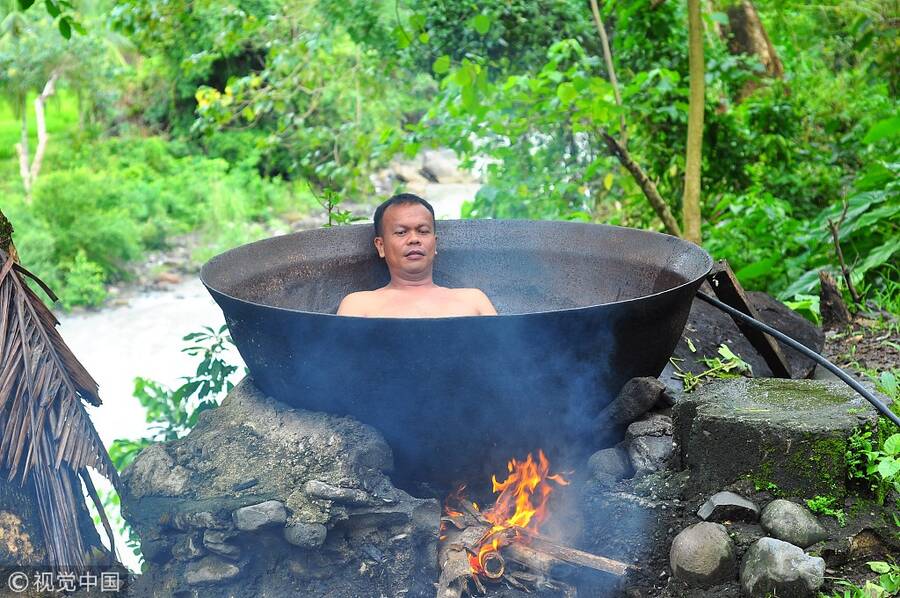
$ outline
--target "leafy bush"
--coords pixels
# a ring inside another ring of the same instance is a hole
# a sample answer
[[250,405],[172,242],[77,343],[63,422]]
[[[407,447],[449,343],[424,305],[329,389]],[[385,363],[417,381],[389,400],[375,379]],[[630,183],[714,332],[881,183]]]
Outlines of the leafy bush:
[[72,264],[65,273],[65,283],[61,291],[61,301],[66,310],[76,305],[81,305],[91,307],[99,306],[105,299],[107,295],[104,283],[104,273],[101,267],[88,259],[83,250],[79,249]]
[[71,149],[68,169],[57,163],[38,181],[31,206],[25,204],[22,198],[14,196],[10,206],[3,205],[16,229],[16,243],[27,266],[56,290],[65,307],[100,304],[105,293],[103,285],[128,278],[133,264],[149,250],[164,249],[171,236],[198,230],[206,242],[195,258],[202,261],[234,245],[261,238],[280,213],[292,208],[304,211],[313,203],[308,193],[294,193],[290,186],[280,181],[262,178],[251,159],[232,165],[222,159],[190,154],[186,144],[155,138],[111,138]]

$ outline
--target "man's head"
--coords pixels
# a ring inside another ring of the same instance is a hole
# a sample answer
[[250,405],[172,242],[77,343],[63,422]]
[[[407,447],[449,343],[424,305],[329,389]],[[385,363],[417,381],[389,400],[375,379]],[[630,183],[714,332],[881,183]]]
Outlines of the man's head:
[[418,204],[423,206],[430,212],[433,226],[435,218],[433,207],[424,199],[412,193],[400,193],[389,198],[379,205],[376,209],[373,218],[376,237],[383,236],[383,230],[382,226],[384,214],[390,206]]
[[380,256],[384,258],[392,276],[399,276],[412,279],[430,275],[436,247],[434,210],[430,204],[416,195],[404,193],[391,197],[377,208],[374,217],[376,233],[374,244]]

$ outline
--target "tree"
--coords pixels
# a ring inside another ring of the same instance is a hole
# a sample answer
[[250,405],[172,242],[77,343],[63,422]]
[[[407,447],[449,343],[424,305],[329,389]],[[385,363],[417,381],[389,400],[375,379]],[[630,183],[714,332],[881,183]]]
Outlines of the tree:
[[[59,76],[64,50],[59,44],[47,42],[45,28],[40,27],[38,20],[18,11],[12,11],[4,18],[0,31],[0,71],[10,75],[0,80],[0,90],[10,103],[14,114],[20,121],[20,140],[16,145],[16,153],[19,159],[20,174],[25,192],[26,202],[30,200],[32,186],[39,173],[48,138],[44,116],[44,106],[48,98],[55,93],[55,86]],[[27,97],[33,91],[39,92],[34,104],[38,139],[33,158],[29,146]]]
[[[754,5],[748,0],[739,0],[729,4],[726,8],[728,19],[728,27],[721,31],[726,40],[730,53],[737,55],[747,55],[755,57],[763,67],[765,76],[776,79],[782,79],[784,72],[784,67],[770,39]],[[760,85],[758,77],[754,77],[747,82],[741,90],[739,99],[743,99]]]
[[[79,124],[84,125],[97,110],[97,106],[113,104],[116,92],[110,92],[123,68],[122,58],[116,45],[103,39],[106,30],[97,28],[77,39],[60,43],[51,19],[38,13],[29,13],[13,10],[5,16],[0,27],[0,71],[9,75],[0,79],[0,92],[10,104],[13,112],[20,122],[20,140],[15,146],[26,202],[30,202],[33,188],[39,175],[49,140],[45,110],[48,99],[55,94],[59,84],[66,83],[79,94]],[[33,93],[37,94],[33,102],[34,121],[37,145],[32,153],[29,137],[29,115],[28,96]]]
[[701,240],[701,220],[700,207],[703,125],[705,101],[703,30],[700,7],[700,0],[688,0],[689,64],[689,77],[690,81],[687,142],[685,170],[685,181],[682,211],[684,238],[700,245]]

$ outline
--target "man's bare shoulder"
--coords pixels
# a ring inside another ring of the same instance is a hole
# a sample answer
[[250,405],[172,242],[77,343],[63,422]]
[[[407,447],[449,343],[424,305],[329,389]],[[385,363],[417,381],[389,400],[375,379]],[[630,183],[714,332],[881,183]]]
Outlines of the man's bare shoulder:
[[456,295],[478,310],[479,315],[497,315],[497,311],[490,299],[483,291],[477,288],[459,288],[455,289],[451,289]]
[[339,306],[337,311],[337,315],[363,316],[367,315],[370,308],[382,289],[371,291],[360,291],[351,293],[344,297]]

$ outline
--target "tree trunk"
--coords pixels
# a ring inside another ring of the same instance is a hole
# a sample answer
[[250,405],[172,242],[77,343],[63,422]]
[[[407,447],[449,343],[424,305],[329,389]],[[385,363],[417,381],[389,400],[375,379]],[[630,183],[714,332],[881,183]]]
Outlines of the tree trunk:
[[55,84],[60,75],[59,71],[54,71],[45,85],[41,93],[34,101],[35,115],[38,140],[33,159],[29,157],[27,122],[27,110],[23,108],[21,126],[21,142],[15,146],[19,156],[20,174],[25,192],[26,203],[30,203],[32,190],[34,184],[40,171],[48,140],[44,107],[46,102],[55,92]]
[[[727,42],[729,50],[732,54],[753,56],[757,58],[765,69],[766,77],[782,79],[784,72],[784,67],[771,42],[755,8],[749,0],[740,0],[729,5],[726,10],[729,23],[723,34]],[[746,84],[741,91],[739,99],[743,99],[760,86],[759,80],[755,78]]]
[[697,244],[701,244],[701,230],[700,203],[703,124],[705,101],[703,30],[700,7],[700,0],[688,0],[689,60],[690,93],[689,106],[684,192],[682,217],[683,221],[684,238]]
[[[599,10],[597,0],[590,0],[591,9],[601,41],[604,58],[608,73],[610,82],[613,88],[614,96],[617,106],[622,108],[622,101],[617,78],[611,54],[608,38]],[[627,133],[624,113],[620,118],[620,144],[627,149]]]
[[27,203],[30,199],[30,183],[29,170],[30,159],[28,129],[27,108],[27,96],[23,96],[19,107],[20,113],[20,142],[15,145],[16,152],[19,159],[19,169],[25,193]]
[[680,237],[682,234],[677,222],[665,201],[659,193],[654,183],[643,170],[632,158],[626,148],[621,145],[617,140],[606,132],[601,130],[601,135],[606,143],[609,150],[629,172],[639,185],[669,234]]

